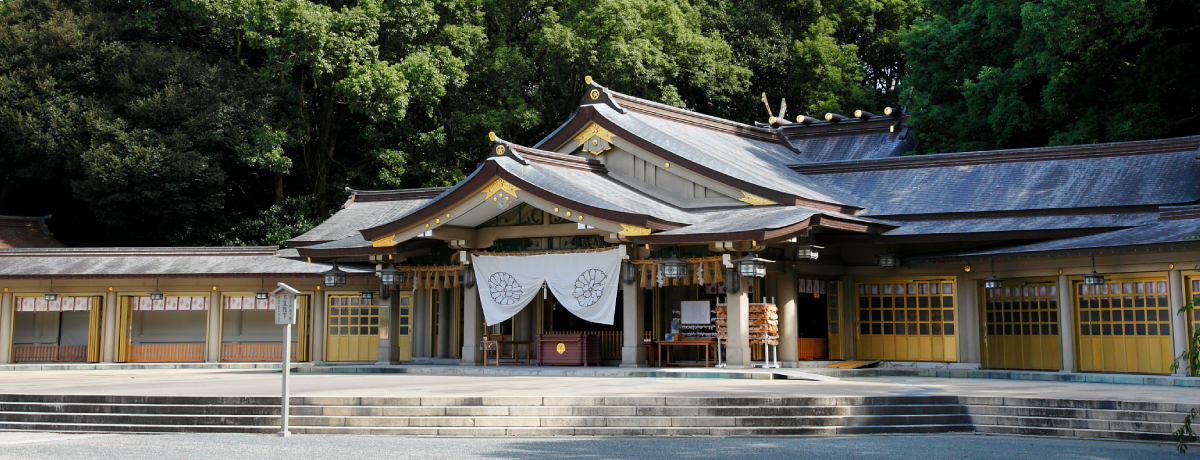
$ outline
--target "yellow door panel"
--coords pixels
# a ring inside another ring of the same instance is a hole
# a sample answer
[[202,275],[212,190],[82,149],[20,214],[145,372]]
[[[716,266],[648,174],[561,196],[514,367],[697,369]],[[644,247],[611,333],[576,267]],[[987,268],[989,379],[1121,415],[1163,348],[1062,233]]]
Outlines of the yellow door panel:
[[327,342],[328,346],[326,354],[328,361],[376,361],[378,356],[379,330],[379,298],[364,300],[357,295],[329,295],[327,309]]
[[1061,353],[1061,342],[1058,313],[1058,294],[1057,285],[1050,281],[1006,281],[1004,287],[989,289],[981,288],[983,317],[982,333],[987,338],[983,341],[986,356],[995,358],[984,364],[990,368],[1049,370],[1061,370],[1061,360],[1049,360],[1045,357]]
[[909,361],[955,361],[957,343],[956,326],[957,314],[953,280],[932,281],[928,280],[883,280],[856,283],[855,314],[858,320],[855,332],[859,339],[861,359],[875,359]]
[[1170,322],[1171,313],[1166,278],[1143,278],[1110,280],[1106,284],[1088,285],[1077,283],[1074,289],[1075,300],[1074,313],[1078,319],[1077,331],[1081,345],[1089,343],[1093,346],[1080,346],[1079,359],[1083,371],[1149,373],[1168,374],[1173,352]]

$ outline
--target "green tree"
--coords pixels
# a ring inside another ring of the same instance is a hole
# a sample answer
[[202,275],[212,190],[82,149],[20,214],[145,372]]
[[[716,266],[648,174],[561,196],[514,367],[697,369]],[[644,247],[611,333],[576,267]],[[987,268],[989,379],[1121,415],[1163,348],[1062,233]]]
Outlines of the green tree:
[[[304,159],[309,165],[319,214],[328,209],[327,184],[339,146],[363,141],[355,132],[376,133],[375,125],[390,125],[404,118],[411,100],[432,107],[446,92],[446,88],[464,80],[463,63],[449,46],[439,44],[439,5],[424,0],[337,2],[315,2],[308,0],[178,0],[179,8],[210,28],[212,35],[229,41],[232,53],[242,65],[254,69],[264,81],[285,83],[302,103]],[[282,161],[282,147],[289,137],[288,132],[266,129],[244,151],[248,158],[274,165],[273,172],[288,173],[287,162]]]
[[957,1],[930,1],[933,18],[918,21],[903,43],[911,73],[906,83],[916,90],[913,123],[922,141],[921,151],[926,153],[1123,141],[1195,134],[1200,133],[1200,90],[1193,81],[1200,67],[1195,53],[1200,52],[1200,2],[1147,0]]

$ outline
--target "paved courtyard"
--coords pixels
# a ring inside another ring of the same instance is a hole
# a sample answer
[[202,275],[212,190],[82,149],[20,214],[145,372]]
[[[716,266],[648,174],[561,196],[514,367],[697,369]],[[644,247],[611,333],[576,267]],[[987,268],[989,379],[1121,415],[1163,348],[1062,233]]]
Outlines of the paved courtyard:
[[[384,374],[292,374],[290,381],[292,396],[370,396],[393,397],[442,396],[729,396],[734,395],[760,397],[938,395],[1026,397],[1072,399],[1103,399],[1200,404],[1200,388],[1162,386],[1051,382],[989,379],[896,377],[850,378],[833,381],[670,378]],[[280,394],[280,371],[258,370],[169,369],[156,370],[0,371],[0,393],[231,396],[272,396]]]
[[203,434],[139,435],[82,435],[0,432],[0,459],[61,459],[110,458],[159,460],[163,458],[214,459],[323,459],[327,458],[516,459],[620,459],[653,458],[710,459],[747,458],[764,459],[832,458],[911,459],[935,460],[946,459],[1124,459],[1183,458],[1168,444],[1135,443],[978,435],[876,436],[818,438],[572,438],[451,438],[335,436],[308,435],[282,438],[266,435]]

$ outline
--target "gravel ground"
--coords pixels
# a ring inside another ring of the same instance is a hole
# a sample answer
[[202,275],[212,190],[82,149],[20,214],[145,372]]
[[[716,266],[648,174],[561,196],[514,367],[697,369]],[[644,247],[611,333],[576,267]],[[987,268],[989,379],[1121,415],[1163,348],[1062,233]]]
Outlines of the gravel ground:
[[1172,445],[1161,443],[1140,443],[966,434],[956,435],[836,437],[816,438],[537,438],[444,438],[369,436],[333,436],[311,435],[284,438],[268,435],[214,434],[132,435],[73,435],[49,433],[0,433],[0,459],[175,459],[308,459],[390,457],[429,459],[487,458],[492,459],[550,459],[573,458],[633,459],[648,458],[718,459],[733,458],[769,459],[848,458],[937,460],[942,459],[1126,459],[1181,458]]

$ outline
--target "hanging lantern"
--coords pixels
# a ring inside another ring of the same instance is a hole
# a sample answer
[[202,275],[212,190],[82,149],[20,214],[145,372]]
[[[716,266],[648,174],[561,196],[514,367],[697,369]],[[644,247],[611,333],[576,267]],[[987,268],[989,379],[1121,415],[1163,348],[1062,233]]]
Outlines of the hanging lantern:
[[879,266],[884,267],[897,267],[901,265],[901,260],[899,256],[895,254],[885,254],[877,256],[878,260]]
[[984,287],[988,289],[997,289],[1003,287],[1003,279],[997,278],[995,275],[995,267],[994,260],[992,260],[992,273],[990,277],[984,280]]
[[149,293],[150,299],[153,301],[159,301],[164,299],[164,293],[160,292],[158,286],[158,281],[156,278],[156,288],[154,292]]
[[324,285],[327,287],[342,287],[346,285],[347,279],[347,273],[339,269],[338,265],[335,263],[332,268],[324,273]]
[[1084,285],[1100,285],[1105,284],[1105,276],[1096,272],[1095,265],[1095,256],[1096,255],[1092,254],[1092,272],[1084,276]]
[[468,288],[472,288],[475,287],[476,283],[475,273],[474,272],[470,265],[464,265],[463,274],[463,285]]
[[58,294],[54,292],[52,287],[53,285],[53,281],[51,278],[50,283],[50,287],[49,291],[44,294],[44,299],[47,301],[56,301],[58,297]]
[[406,277],[406,273],[395,268],[396,266],[392,265],[380,271],[380,283],[384,286],[400,286],[404,284]]
[[770,260],[759,258],[752,252],[748,256],[731,261],[734,263],[739,275],[745,277],[756,277],[761,278],[766,276],[766,263],[774,262]]
[[810,259],[818,259],[819,254],[818,250],[824,247],[813,245],[804,245],[797,247],[796,258],[797,260]]
[[735,268],[727,268],[725,279],[725,288],[727,293],[736,293],[741,291],[740,281],[741,277],[737,276],[737,272]]
[[270,293],[265,290],[264,284],[264,280],[260,278],[260,290],[255,293],[255,299],[260,301],[263,300],[268,300]]
[[374,296],[374,292],[370,290],[366,290],[360,291],[360,298],[364,301],[370,301],[372,300]]
[[670,258],[656,262],[660,267],[661,272],[664,278],[671,279],[680,279],[685,278],[688,274],[688,264],[677,257],[677,254],[673,254]]
[[624,284],[633,284],[636,280],[636,268],[632,262],[627,260],[623,260],[621,268],[621,279]]

